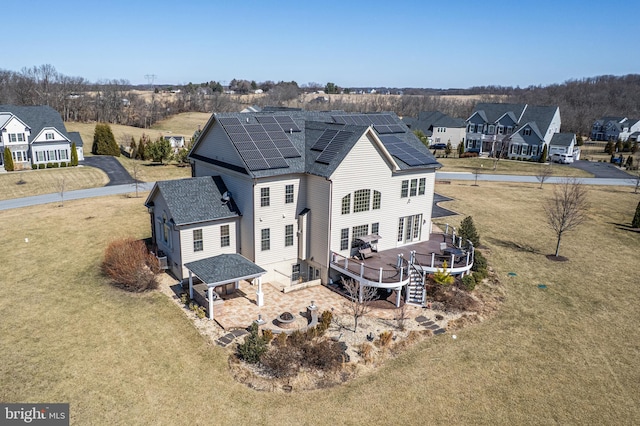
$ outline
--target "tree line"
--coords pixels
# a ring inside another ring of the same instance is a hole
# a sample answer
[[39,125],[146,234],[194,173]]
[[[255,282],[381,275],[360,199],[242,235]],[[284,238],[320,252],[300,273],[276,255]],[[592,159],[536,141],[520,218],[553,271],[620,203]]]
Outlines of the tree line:
[[[350,112],[369,112],[392,111],[401,116],[416,116],[421,111],[439,111],[455,117],[468,118],[477,102],[497,102],[526,103],[536,105],[556,105],[560,107],[563,131],[588,135],[594,121],[604,116],[625,116],[631,118],[640,118],[640,75],[613,76],[609,75],[571,80],[558,84],[526,87],[481,86],[465,89],[390,89],[391,93],[402,92],[400,96],[373,95],[351,98],[332,96],[328,102],[306,103],[301,93],[322,90],[329,94],[350,92],[349,88],[341,88],[334,83],[310,83],[300,86],[296,81],[264,82],[234,78],[225,89],[221,82],[213,81],[175,86],[171,96],[164,96],[159,88],[143,90],[124,79],[116,79],[91,82],[81,77],[72,77],[59,73],[52,65],[46,64],[16,71],[0,70],[0,103],[20,105],[47,105],[57,110],[65,121],[96,121],[147,128],[157,121],[174,114],[188,111],[205,112],[222,112],[239,111],[251,104],[293,107],[311,110],[341,109]],[[261,89],[263,95],[248,99],[242,95],[256,92]],[[475,95],[466,100],[442,95]]]

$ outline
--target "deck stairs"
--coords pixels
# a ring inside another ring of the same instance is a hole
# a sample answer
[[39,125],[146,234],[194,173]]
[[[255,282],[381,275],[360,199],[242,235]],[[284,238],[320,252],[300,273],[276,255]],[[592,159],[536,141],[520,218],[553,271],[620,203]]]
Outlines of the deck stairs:
[[407,298],[406,303],[412,305],[420,306],[424,306],[425,302],[426,296],[424,281],[424,273],[420,271],[412,264],[410,264],[409,267],[410,280],[407,286]]

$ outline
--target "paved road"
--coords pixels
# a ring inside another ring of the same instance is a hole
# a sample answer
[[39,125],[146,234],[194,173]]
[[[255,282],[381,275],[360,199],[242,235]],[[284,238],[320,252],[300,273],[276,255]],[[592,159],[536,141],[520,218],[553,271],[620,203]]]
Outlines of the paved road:
[[87,156],[80,164],[97,168],[105,172],[108,176],[110,180],[107,186],[125,185],[134,183],[134,180],[118,160],[111,156]]
[[[111,195],[126,194],[135,194],[136,189],[134,184],[121,185],[109,186],[64,192],[64,201],[71,200],[89,198]],[[60,194],[56,193],[0,201],[0,211],[10,209],[50,203],[59,203],[61,200]],[[154,182],[138,183],[138,191],[149,191],[153,186]]]
[[[478,179],[479,185],[482,181],[503,182],[534,183],[539,183],[538,179],[534,176],[510,175],[501,175],[479,174]],[[618,178],[576,178],[577,181],[589,185],[627,186],[635,186],[635,181],[632,176],[626,175],[627,177],[622,179]],[[436,180],[462,180],[471,181],[475,180],[475,174],[468,172],[436,172]],[[559,177],[549,177],[544,183],[559,183],[567,178]]]

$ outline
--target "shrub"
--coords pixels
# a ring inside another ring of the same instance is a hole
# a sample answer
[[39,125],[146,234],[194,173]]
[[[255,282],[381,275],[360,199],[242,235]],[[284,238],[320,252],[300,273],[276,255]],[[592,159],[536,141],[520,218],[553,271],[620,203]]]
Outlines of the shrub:
[[273,331],[269,329],[266,329],[262,330],[262,336],[265,340],[267,344],[268,343],[272,341],[274,337]]
[[486,273],[487,269],[487,261],[486,259],[480,251],[476,249],[474,253],[474,263],[471,269],[473,271],[483,272]]
[[322,340],[317,342],[307,342],[303,348],[303,355],[302,362],[305,367],[326,371],[333,370],[340,366],[343,360],[343,352],[339,343],[331,340]]
[[442,269],[438,269],[434,272],[432,276],[435,283],[443,286],[447,286],[453,283],[455,279],[447,270],[448,266],[446,261],[444,261]]
[[463,288],[468,291],[473,291],[476,285],[476,280],[474,275],[464,275],[461,280]]
[[373,346],[369,343],[367,342],[363,342],[365,343],[360,344],[358,350],[358,352],[362,358],[365,363],[366,364],[367,364],[373,361]]
[[277,346],[286,346],[288,337],[286,333],[281,333],[277,335],[273,341],[273,344]]
[[190,301],[189,293],[185,292],[182,292],[180,296],[181,303],[185,304],[183,305],[188,305]]
[[278,378],[293,377],[298,371],[300,366],[302,355],[299,349],[288,346],[278,346],[263,354],[260,361],[270,374]]
[[206,313],[205,309],[201,306],[197,306],[195,310],[195,312],[196,316],[200,319],[204,319],[206,317]]
[[465,152],[458,157],[460,158],[471,158],[478,157],[478,153],[476,152]]
[[46,162],[46,167],[47,169],[52,168],[53,168],[53,163],[49,162],[47,164]]
[[65,162],[61,162],[60,165],[60,167],[67,167],[67,163]]
[[109,125],[105,123],[99,123],[95,126],[92,150],[93,155],[105,155],[120,156],[120,150],[115,140],[115,138]]
[[40,163],[39,165],[38,163],[38,169],[45,169],[46,165],[44,163]]
[[78,159],[77,148],[75,142],[71,144],[71,160],[69,164],[69,166],[77,166],[78,164]]
[[60,163],[56,163],[58,162],[52,164],[53,169],[54,168],[58,168],[60,167]]
[[387,347],[389,346],[391,342],[393,337],[393,333],[389,331],[384,331],[379,335],[378,346],[381,347]]
[[107,246],[102,264],[102,270],[105,275],[111,278],[113,284],[128,291],[139,292],[154,289],[158,287],[158,282],[156,276],[160,271],[157,259],[147,249],[143,241],[130,238],[124,238],[112,242]]
[[476,229],[475,225],[471,216],[466,216],[462,221],[459,229],[458,236],[462,238],[464,244],[467,244],[467,240],[471,241],[475,248],[480,246],[480,237]]
[[287,344],[291,346],[299,348],[303,346],[305,341],[306,341],[306,336],[301,331],[297,330],[295,330],[288,336],[287,340]]
[[11,152],[9,148],[5,147],[3,155],[4,155],[4,167],[6,171],[14,171],[15,168]]
[[259,336],[257,323],[253,322],[250,327],[250,333],[245,338],[244,342],[238,345],[237,349],[237,353],[240,359],[244,360],[246,362],[254,364],[259,362],[261,357],[267,352],[267,347],[264,337]]

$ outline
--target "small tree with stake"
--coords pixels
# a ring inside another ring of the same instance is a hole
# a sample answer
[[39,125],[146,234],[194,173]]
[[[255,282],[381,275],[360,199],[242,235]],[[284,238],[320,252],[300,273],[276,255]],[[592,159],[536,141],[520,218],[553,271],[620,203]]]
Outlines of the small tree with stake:
[[539,189],[542,189],[543,185],[543,184],[552,174],[552,170],[551,165],[547,164],[542,164],[536,176],[540,183],[540,185]]
[[555,232],[557,239],[555,257],[558,258],[559,254],[561,240],[564,234],[576,228],[586,220],[587,216],[586,211],[588,207],[587,192],[583,185],[575,179],[566,179],[554,189],[553,195],[544,205],[544,210],[546,214],[548,226]]
[[639,202],[636,209],[634,217],[632,221],[632,227],[635,228],[640,228],[640,202]]
[[353,332],[357,332],[358,323],[359,319],[370,311],[370,304],[377,296],[377,292],[375,288],[368,286],[362,286],[362,290],[360,285],[356,280],[348,279],[343,283],[348,300],[345,304],[345,309],[354,318],[354,325]]

